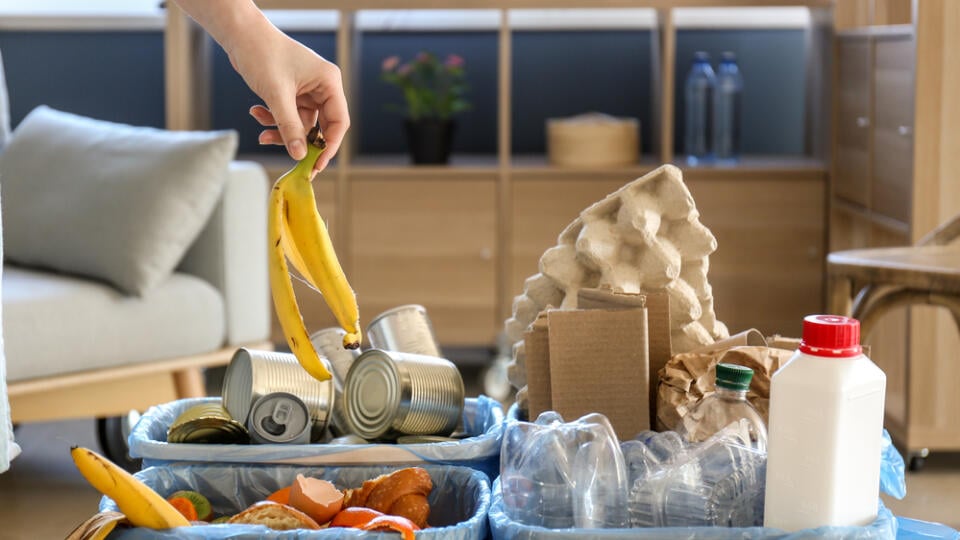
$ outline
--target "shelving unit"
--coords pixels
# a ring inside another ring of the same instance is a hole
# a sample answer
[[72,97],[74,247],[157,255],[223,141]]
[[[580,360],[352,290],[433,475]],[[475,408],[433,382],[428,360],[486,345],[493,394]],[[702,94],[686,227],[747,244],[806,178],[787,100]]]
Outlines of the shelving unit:
[[[497,149],[496,155],[455,156],[450,166],[410,166],[404,156],[365,156],[356,154],[356,140],[345,140],[336,163],[317,180],[317,202],[330,224],[337,250],[367,317],[403,302],[426,304],[443,345],[493,345],[524,278],[537,272],[537,259],[581,209],[662,163],[676,163],[673,144],[676,35],[674,8],[718,7],[799,6],[831,12],[834,0],[296,0],[264,0],[257,3],[265,10],[335,9],[339,14],[336,61],[342,70],[348,100],[356,105],[360,39],[355,23],[358,11],[385,9],[492,9],[501,12],[498,32]],[[512,44],[511,9],[646,8],[656,10],[657,23],[651,34],[654,155],[643,156],[637,165],[609,168],[564,168],[550,165],[545,156],[512,155]],[[827,168],[823,156],[813,151],[805,158],[747,157],[734,167],[681,167],[700,208],[702,219],[716,234],[720,248],[710,261],[719,316],[734,330],[750,327],[796,336],[802,315],[821,309],[823,264],[826,250],[826,219]],[[196,129],[208,127],[208,41],[174,4],[169,2],[166,41],[167,83],[167,126],[172,129]],[[809,139],[828,139],[820,125],[822,88],[811,87],[807,101]],[[305,314],[310,328],[333,323],[321,305]],[[815,82],[828,79],[819,55],[810,54]],[[291,165],[281,160],[262,160],[273,178]],[[817,32],[809,32],[811,49],[826,49]],[[757,297],[757,282],[773,288]],[[351,115],[364,114],[353,104]]]

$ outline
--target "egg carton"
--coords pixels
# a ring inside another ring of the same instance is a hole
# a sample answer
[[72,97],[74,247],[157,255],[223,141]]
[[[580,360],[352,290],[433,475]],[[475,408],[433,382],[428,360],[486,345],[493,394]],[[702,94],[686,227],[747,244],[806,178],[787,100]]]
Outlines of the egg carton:
[[665,165],[629,183],[586,209],[560,233],[557,245],[546,250],[539,262],[539,272],[525,280],[524,293],[514,298],[512,316],[504,323],[508,342],[513,343],[513,359],[507,370],[511,385],[519,389],[518,401],[523,408],[526,382],[523,343],[524,333],[545,308],[577,309],[578,290],[584,288],[605,288],[626,293],[665,291],[669,294],[672,351],[679,354],[729,336],[728,329],[716,318],[712,290],[707,278],[710,254],[716,250],[717,242],[710,230],[700,222],[693,198],[683,181],[681,171],[675,166]]

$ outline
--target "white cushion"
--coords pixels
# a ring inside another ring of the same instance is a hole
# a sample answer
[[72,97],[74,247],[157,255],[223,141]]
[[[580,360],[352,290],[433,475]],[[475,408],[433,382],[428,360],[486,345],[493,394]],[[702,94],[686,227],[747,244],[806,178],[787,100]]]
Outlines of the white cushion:
[[141,297],[126,296],[109,286],[80,278],[5,265],[2,274],[2,303],[8,382],[45,376],[173,358],[216,350],[222,346],[225,334],[224,306],[220,294],[208,283],[197,277],[176,273]]
[[5,257],[12,262],[100,279],[130,294],[143,295],[170,276],[207,221],[223,189],[229,163],[235,153],[237,141],[235,132],[180,132],[129,126],[82,117],[41,106],[35,109],[17,126],[0,160],[0,179],[4,200]]

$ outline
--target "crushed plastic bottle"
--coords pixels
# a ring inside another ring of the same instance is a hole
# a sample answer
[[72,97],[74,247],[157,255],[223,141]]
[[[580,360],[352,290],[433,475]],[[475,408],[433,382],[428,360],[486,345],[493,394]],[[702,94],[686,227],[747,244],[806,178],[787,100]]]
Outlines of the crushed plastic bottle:
[[767,430],[763,419],[746,397],[754,372],[748,367],[733,364],[721,363],[716,366],[716,391],[702,398],[683,418],[677,432],[688,442],[703,442],[727,426],[741,419],[745,419],[751,447],[761,451],[766,451]]

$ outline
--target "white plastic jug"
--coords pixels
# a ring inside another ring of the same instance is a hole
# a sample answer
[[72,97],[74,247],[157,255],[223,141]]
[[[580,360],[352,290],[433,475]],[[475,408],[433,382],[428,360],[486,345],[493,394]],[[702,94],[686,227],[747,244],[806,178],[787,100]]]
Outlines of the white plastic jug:
[[879,479],[885,386],[885,374],[861,351],[859,320],[830,315],[812,315],[804,318],[802,343],[794,356],[774,374],[771,381],[768,435],[768,457],[766,483],[764,525],[790,531],[821,526],[863,526],[876,519],[878,509]]

